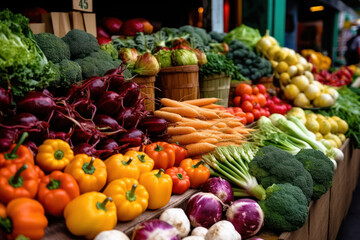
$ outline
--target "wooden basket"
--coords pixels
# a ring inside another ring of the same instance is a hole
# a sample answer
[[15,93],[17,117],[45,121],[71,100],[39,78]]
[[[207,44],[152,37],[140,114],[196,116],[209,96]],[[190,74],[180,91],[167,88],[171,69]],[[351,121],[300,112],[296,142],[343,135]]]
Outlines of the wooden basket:
[[183,66],[179,66],[163,68],[160,71],[158,75],[158,86],[161,91],[159,94],[160,97],[168,98],[179,101],[197,99],[200,97],[199,82],[199,65],[185,65]]
[[146,110],[154,111],[155,109],[155,83],[156,77],[154,76],[136,76],[131,80],[138,84],[144,86],[142,87],[141,88],[141,92],[142,96],[146,98],[145,102],[145,106]]
[[231,77],[227,77],[224,72],[219,75],[214,75],[208,76],[200,80],[200,97],[203,98],[209,98],[214,97],[219,99],[220,100],[216,103],[225,107],[229,107],[228,106],[230,87]]

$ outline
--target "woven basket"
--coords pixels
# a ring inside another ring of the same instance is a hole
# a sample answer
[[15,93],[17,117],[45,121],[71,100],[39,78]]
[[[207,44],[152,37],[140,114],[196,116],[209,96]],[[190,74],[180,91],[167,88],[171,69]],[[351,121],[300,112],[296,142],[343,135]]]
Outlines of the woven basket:
[[131,80],[140,85],[142,85],[141,90],[141,92],[142,96],[146,98],[145,101],[145,106],[146,110],[154,111],[155,109],[155,83],[156,77],[154,76],[136,76]]
[[199,84],[199,69],[198,65],[185,65],[183,66],[169,67],[161,69],[158,75],[157,85],[161,92],[156,92],[157,98],[159,97],[168,98],[179,101],[197,99],[200,97]]
[[223,73],[219,75],[214,75],[208,76],[200,80],[200,97],[203,98],[209,98],[214,97],[219,99],[220,100],[216,103],[225,107],[229,107],[228,106],[230,87],[231,77],[228,77]]

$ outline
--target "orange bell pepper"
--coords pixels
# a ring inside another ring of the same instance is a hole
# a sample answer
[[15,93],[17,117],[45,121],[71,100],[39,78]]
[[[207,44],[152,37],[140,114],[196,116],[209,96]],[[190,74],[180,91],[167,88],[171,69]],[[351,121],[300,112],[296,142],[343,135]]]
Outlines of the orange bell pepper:
[[7,166],[0,169],[0,202],[6,204],[12,200],[16,198],[24,197],[33,198],[36,196],[38,188],[38,174],[35,170],[33,165],[27,164],[23,164],[19,163],[17,164],[12,164]]
[[149,157],[146,153],[137,151],[129,150],[131,151],[127,151],[124,156],[132,157],[134,160],[134,164],[135,162],[138,167],[141,174],[145,172],[149,172],[153,169],[154,165],[154,160]]
[[40,240],[44,235],[44,231],[48,224],[47,219],[44,214],[44,209],[42,205],[37,201],[33,199],[27,198],[18,198],[9,202],[9,203],[6,207],[6,217],[0,216],[0,226],[7,232],[9,240],[15,239],[19,236],[22,235],[33,240]]
[[81,194],[88,192],[95,191],[99,191],[105,186],[107,177],[106,165],[102,160],[97,158],[91,157],[85,154],[77,154],[69,164],[65,168],[64,172],[69,174],[73,176],[77,182],[79,186]]
[[33,165],[34,165],[34,158],[29,148],[23,145],[21,145],[24,141],[28,135],[28,133],[24,132],[20,138],[17,144],[13,144],[10,149],[6,152],[4,153],[0,153],[0,168],[14,163],[27,163]]
[[154,169],[159,169],[161,168],[165,170],[175,165],[175,150],[173,145],[165,142],[155,142],[145,147],[144,151],[148,156],[154,160]]
[[59,217],[63,215],[63,212],[66,206],[71,200],[80,195],[80,190],[78,185],[76,181],[70,174],[64,173],[60,171],[53,171],[52,173],[42,178],[40,184],[39,183],[38,198],[39,202],[43,205],[47,213]]
[[173,185],[172,192],[176,194],[182,194],[188,190],[190,186],[190,179],[185,170],[180,167],[173,167],[168,169],[164,172],[167,174],[172,178]]
[[179,166],[181,161],[185,159],[188,155],[187,149],[186,149],[182,147],[177,143],[172,143],[173,147],[174,145],[175,153],[175,162],[174,166]]
[[187,158],[188,159],[184,159],[180,164],[180,167],[184,169],[189,176],[190,178],[190,187],[193,188],[197,188],[202,185],[207,181],[210,176],[210,172],[209,169],[204,166],[204,162],[203,160],[199,160]]
[[122,178],[132,178],[138,180],[139,178],[140,172],[137,164],[134,162],[132,157],[125,156],[121,154],[115,154],[105,160],[105,164],[108,172],[107,183],[109,183],[114,180]]

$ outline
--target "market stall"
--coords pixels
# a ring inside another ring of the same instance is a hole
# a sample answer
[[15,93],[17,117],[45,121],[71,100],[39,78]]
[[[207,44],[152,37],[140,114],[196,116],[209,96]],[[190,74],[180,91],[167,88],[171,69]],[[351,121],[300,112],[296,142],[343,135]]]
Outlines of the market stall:
[[189,239],[280,239],[335,239],[341,223],[348,211],[359,174],[360,95],[355,83],[359,71],[356,65],[330,69],[332,59],[310,48],[300,52],[284,47],[268,32],[263,35],[256,29],[243,24],[226,33],[222,33],[188,25],[177,28],[163,27],[155,30],[149,20],[136,18],[117,25],[120,19],[107,19],[97,31],[97,36],[90,32],[72,27],[60,34],[46,32],[35,33],[28,27],[28,18],[7,9],[0,12],[0,39],[2,46],[0,52],[0,119],[0,221],[1,237],[11,239]]

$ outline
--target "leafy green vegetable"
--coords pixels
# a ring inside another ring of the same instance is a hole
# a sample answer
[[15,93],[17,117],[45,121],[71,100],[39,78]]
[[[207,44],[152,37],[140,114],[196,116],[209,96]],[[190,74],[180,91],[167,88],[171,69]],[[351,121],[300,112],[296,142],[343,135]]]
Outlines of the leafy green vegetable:
[[136,45],[135,47],[141,55],[142,54],[146,52],[152,52],[155,47],[155,41],[153,36],[148,34],[144,34],[143,32],[137,32],[134,38],[134,41]]
[[252,28],[243,24],[241,26],[237,27],[232,30],[224,37],[224,41],[229,44],[232,40],[239,40],[242,42],[252,50],[258,41],[261,37],[261,35],[258,29]]
[[214,40],[219,43],[225,42],[224,41],[224,39],[227,34],[226,33],[222,33],[214,31],[211,31],[209,34],[212,40]]
[[97,40],[93,35],[81,30],[77,29],[72,29],[62,38],[65,42],[69,46],[71,54],[71,59],[74,59],[83,58],[91,54],[91,53],[100,49],[100,47]]
[[41,49],[44,53],[48,60],[52,61],[54,63],[59,63],[63,60],[66,59],[70,60],[70,50],[68,45],[60,38],[53,34],[49,33],[38,33],[40,34],[35,34],[35,38],[37,43]]
[[60,63],[53,65],[57,68],[58,73],[57,77],[55,77],[56,81],[54,81],[50,84],[52,85],[50,86],[67,88],[74,83],[79,82],[82,78],[82,71],[81,67],[77,62],[66,59],[63,59]]
[[20,97],[32,90],[46,88],[55,77],[55,72],[52,63],[48,61],[46,57],[36,42],[34,35],[28,25],[29,20],[20,14],[13,14],[10,10],[6,9],[0,12],[0,70],[0,85],[7,87],[9,82],[11,85],[12,92],[16,97]]
[[193,51],[184,49],[177,49],[173,51],[172,52],[172,61],[175,66],[190,65],[196,65],[198,64],[198,60],[195,53]]
[[212,75],[217,74],[225,73],[226,76],[230,76],[230,77],[238,79],[241,77],[239,74],[238,70],[234,64],[232,60],[228,59],[226,56],[215,53],[210,52],[206,53],[206,55],[208,62],[200,67],[199,73],[200,79],[203,79],[204,77]]
[[109,53],[112,57],[114,59],[118,59],[118,51],[117,51],[112,43],[113,42],[111,42],[104,44],[100,45],[100,48],[105,51]]
[[154,55],[157,59],[159,63],[161,68],[169,67],[172,66],[172,59],[171,54],[172,56],[172,51],[168,50],[161,50],[154,54]]
[[113,40],[113,44],[116,50],[120,51],[123,48],[135,48],[136,45],[135,42],[132,37],[129,37],[125,39],[118,38]]

